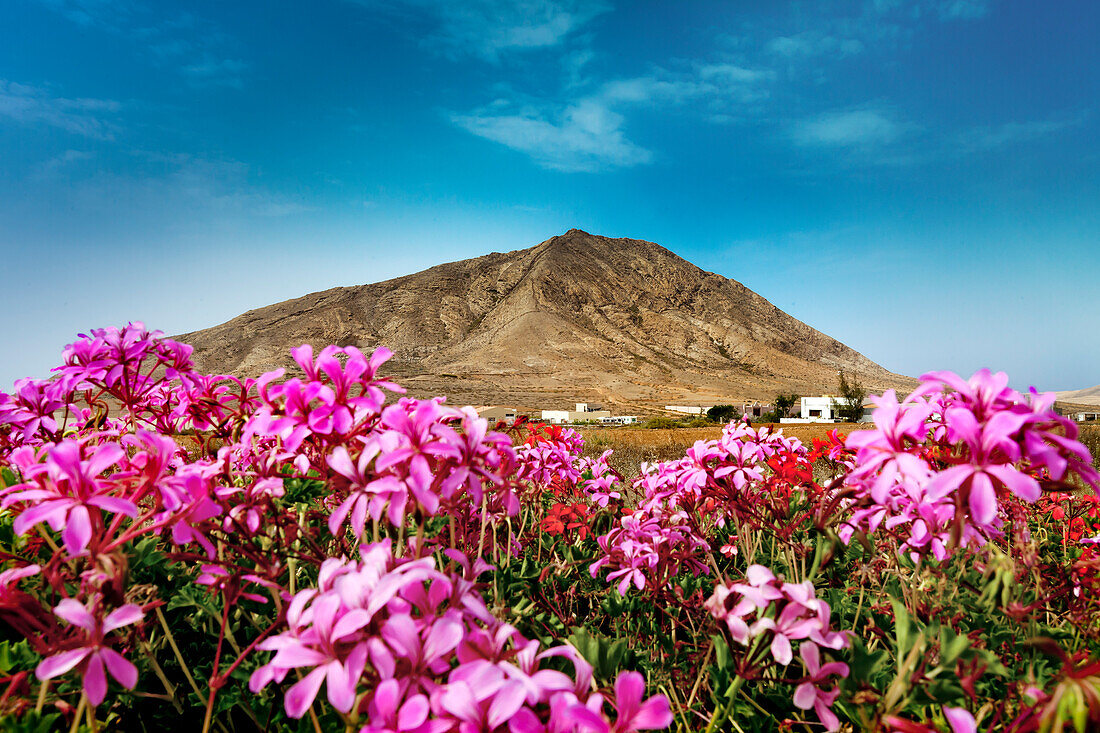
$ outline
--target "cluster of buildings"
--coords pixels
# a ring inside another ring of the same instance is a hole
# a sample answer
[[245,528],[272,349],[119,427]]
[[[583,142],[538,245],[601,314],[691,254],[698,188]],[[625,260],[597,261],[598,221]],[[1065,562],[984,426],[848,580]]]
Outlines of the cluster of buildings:
[[[591,405],[587,403],[575,403],[576,410],[541,410],[541,420],[551,424],[575,424],[582,423],[606,425],[630,425],[638,422],[638,416],[626,415],[612,415],[611,411],[602,409],[600,405]],[[503,421],[509,424],[514,423],[519,414],[516,408],[499,406],[483,406],[475,408],[480,416],[487,419],[491,423]]]
[[[738,407],[737,405],[733,405],[738,411],[740,415],[747,415],[751,417],[760,417],[766,413],[775,411],[774,405],[757,401],[752,403],[744,403]],[[664,410],[670,412],[692,416],[704,416],[716,405],[702,405],[698,406],[680,405],[665,405]]]
[[[615,415],[598,405],[586,403],[575,403],[575,410],[538,410],[542,421],[552,424],[632,425],[639,422],[639,417],[634,415]],[[780,423],[835,423],[842,422],[839,412],[838,397],[831,395],[801,397],[798,416],[780,416]],[[480,416],[486,418],[491,423],[502,421],[509,424],[513,423],[521,413],[515,407],[495,406],[481,406],[475,408]],[[775,411],[774,404],[757,402],[734,405],[741,415],[757,418]],[[704,417],[714,405],[666,405],[663,410],[679,415]],[[1097,413],[1081,413],[1073,417],[1079,421],[1098,418]],[[865,402],[865,413],[860,422],[871,422],[871,406]]]
[[[833,395],[821,395],[823,396],[805,397],[800,397],[800,413],[798,417],[787,417],[781,418],[780,423],[836,423],[844,421],[840,416],[839,398]],[[858,422],[872,422],[871,412],[873,407],[869,401],[865,400],[863,404],[865,412]]]
[[[839,413],[839,398],[833,395],[820,395],[822,396],[801,397],[797,416],[785,415],[778,416],[781,423],[837,423],[843,421]],[[739,414],[754,418],[758,418],[768,413],[774,413],[776,409],[773,404],[757,402],[746,403],[739,405]],[[669,412],[694,416],[704,416],[714,405],[668,405],[663,408]],[[864,402],[865,412],[860,422],[871,422],[871,406],[868,400]]]

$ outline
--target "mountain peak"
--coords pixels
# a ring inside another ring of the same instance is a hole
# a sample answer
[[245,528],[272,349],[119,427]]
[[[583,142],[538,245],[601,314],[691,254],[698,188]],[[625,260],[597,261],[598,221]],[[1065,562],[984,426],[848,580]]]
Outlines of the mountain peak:
[[638,410],[683,401],[732,404],[740,399],[769,399],[781,391],[812,394],[835,389],[836,370],[843,369],[870,388],[907,387],[910,380],[890,373],[853,350],[788,315],[738,282],[704,271],[657,244],[643,240],[605,237],[574,228],[531,248],[440,265],[412,275],[363,286],[333,289],[248,312],[222,325],[179,337],[195,347],[194,359],[202,370],[253,376],[281,366],[294,368],[288,350],[303,343],[353,345],[365,350],[385,345],[395,353],[387,372],[418,396],[445,394],[457,403],[505,404],[534,409],[589,400]]

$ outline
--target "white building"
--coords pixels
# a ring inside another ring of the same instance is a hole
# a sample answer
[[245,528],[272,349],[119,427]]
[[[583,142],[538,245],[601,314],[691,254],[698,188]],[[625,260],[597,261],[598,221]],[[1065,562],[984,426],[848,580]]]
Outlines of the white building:
[[700,416],[705,414],[712,406],[694,406],[672,405],[664,406],[664,410],[677,413],[683,414]]
[[1073,414],[1072,419],[1078,422],[1093,421],[1100,420],[1100,412],[1080,412]]
[[587,403],[576,403],[576,410],[572,411],[566,410],[541,410],[541,420],[553,424],[597,423],[603,425],[627,425],[637,423],[639,418],[635,416],[613,416],[609,410],[597,409],[601,406]]
[[510,425],[514,423],[518,416],[518,410],[512,407],[498,406],[477,406],[475,409],[479,416],[488,420],[492,424],[502,421]]
[[817,397],[801,397],[800,418],[811,422],[833,422],[838,421],[839,417],[836,413],[836,398],[830,394]]
[[611,417],[611,412],[607,410],[596,410],[586,403],[576,403],[577,410],[573,411],[563,410],[542,410],[541,415],[543,421],[555,424],[590,422],[600,422]]

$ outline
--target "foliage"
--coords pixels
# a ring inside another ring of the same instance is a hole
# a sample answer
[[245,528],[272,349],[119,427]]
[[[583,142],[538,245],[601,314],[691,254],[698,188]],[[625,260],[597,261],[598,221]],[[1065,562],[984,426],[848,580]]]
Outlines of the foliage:
[[707,410],[706,416],[711,422],[726,423],[732,420],[739,419],[740,415],[733,405],[716,405]]
[[681,422],[673,418],[665,416],[655,416],[646,420],[641,426],[646,429],[669,429],[683,426]]
[[838,380],[839,399],[834,401],[834,410],[838,417],[847,422],[857,422],[864,416],[864,402],[867,396],[867,392],[863,385],[854,379],[850,379],[840,370]]
[[236,731],[527,731],[756,730],[1031,731],[1096,730],[1100,721],[1100,475],[1074,424],[1052,412],[1053,396],[1012,391],[1004,374],[927,374],[912,395],[875,397],[874,428],[804,444],[780,431],[735,421],[670,460],[645,462],[629,484],[613,467],[611,450],[587,455],[576,431],[527,421],[492,427],[468,408],[397,397],[402,389],[379,375],[389,352],[302,346],[292,352],[303,376],[287,379],[281,371],[250,379],[196,373],[188,347],[132,324],[93,332],[67,347],[53,380],[20,380],[0,405],[0,730],[182,729]]
[[792,393],[790,394],[780,394],[776,396],[774,400],[775,412],[779,417],[790,417],[792,408],[800,403],[800,396]]

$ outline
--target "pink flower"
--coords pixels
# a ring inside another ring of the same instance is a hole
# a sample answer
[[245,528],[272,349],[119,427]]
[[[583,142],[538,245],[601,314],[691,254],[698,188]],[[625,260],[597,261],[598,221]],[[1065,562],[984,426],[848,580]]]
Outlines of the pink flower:
[[397,680],[387,679],[378,684],[368,707],[368,724],[361,729],[360,733],[425,733],[433,728],[427,722],[430,711],[429,700],[422,694],[405,696]]
[[[124,459],[125,453],[119,445],[112,443],[84,446],[75,440],[67,439],[45,449],[46,461],[36,465],[26,460],[20,460],[20,468],[30,481],[15,488],[22,489],[8,495],[3,502],[4,508],[23,501],[29,505],[15,520],[14,529],[17,534],[23,534],[40,522],[46,522],[55,531],[60,531],[66,550],[74,556],[83,552],[94,534],[92,511],[105,510],[133,517],[137,515],[137,507],[127,499],[112,495],[115,488],[112,483],[101,478],[102,473]],[[92,453],[90,458],[82,458],[85,451]],[[13,462],[21,459],[22,455],[13,457]]]
[[944,716],[951,728],[953,733],[977,733],[977,724],[973,716],[965,708],[943,707]]
[[136,684],[138,673],[136,667],[117,652],[104,645],[104,636],[112,631],[140,620],[143,616],[142,610],[136,604],[127,604],[116,609],[101,619],[93,615],[83,604],[73,599],[63,599],[54,610],[56,615],[87,632],[82,646],[57,654],[44,660],[37,666],[35,674],[41,680],[50,679],[65,673],[83,663],[83,687],[91,704],[98,705],[104,698],[107,687],[106,671],[123,686],[130,689]]
[[819,648],[814,642],[805,642],[800,645],[799,652],[808,673],[808,678],[797,687],[793,699],[795,706],[803,710],[814,709],[819,719],[828,731],[833,731],[839,729],[839,720],[830,708],[840,692],[835,686],[827,692],[821,685],[827,681],[827,677],[834,674],[846,678],[849,673],[849,666],[840,662],[832,662],[821,665]]
[[449,682],[433,699],[433,706],[440,717],[453,719],[461,733],[490,733],[502,729],[523,706],[526,696],[523,686],[517,682],[509,681],[497,667],[490,665],[480,665],[473,673],[461,667],[451,675],[461,677]]
[[615,703],[617,718],[610,730],[614,733],[629,733],[633,731],[663,729],[670,725],[673,719],[668,699],[663,695],[655,695],[644,701],[645,681],[641,674],[634,672],[620,672],[615,683]]

